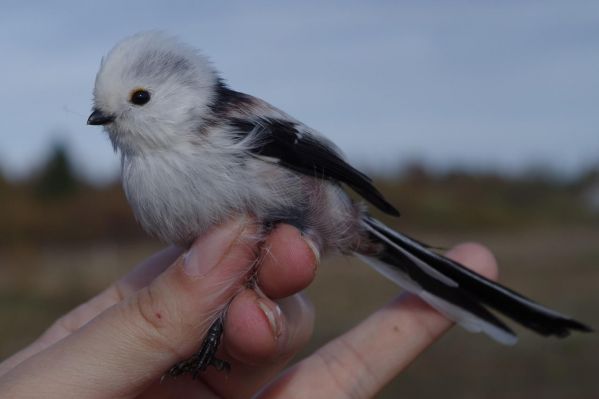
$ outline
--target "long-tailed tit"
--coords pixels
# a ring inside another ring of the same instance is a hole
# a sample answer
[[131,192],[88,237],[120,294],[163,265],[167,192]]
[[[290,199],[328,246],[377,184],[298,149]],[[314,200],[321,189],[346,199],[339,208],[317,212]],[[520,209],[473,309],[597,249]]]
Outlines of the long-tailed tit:
[[[470,331],[482,331],[501,343],[514,344],[517,338],[513,331],[488,310],[493,309],[542,335],[564,337],[572,330],[591,331],[584,324],[538,304],[440,255],[426,245],[391,229],[368,214],[365,205],[351,200],[344,189],[349,187],[373,206],[390,215],[399,216],[398,212],[373,185],[367,176],[350,165],[333,144],[314,130],[262,100],[228,88],[209,61],[198,51],[156,31],[128,37],[116,45],[103,60],[95,82],[93,111],[86,123],[93,125],[103,125],[114,147],[121,154],[123,186],[136,218],[147,232],[167,242],[187,246],[199,235],[236,214],[252,214],[264,227],[285,221],[297,227],[316,244],[323,253],[337,252],[357,255],[380,272]],[[196,373],[210,365],[225,367],[225,363],[213,357],[222,328],[222,321],[216,320],[199,354],[190,361],[171,369],[172,376],[189,370]]]

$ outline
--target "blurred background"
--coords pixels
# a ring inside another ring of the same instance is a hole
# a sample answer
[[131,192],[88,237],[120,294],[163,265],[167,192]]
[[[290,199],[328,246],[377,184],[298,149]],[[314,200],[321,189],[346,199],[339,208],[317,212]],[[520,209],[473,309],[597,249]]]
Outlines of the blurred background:
[[[375,177],[382,190],[402,212],[402,218],[387,222],[439,247],[448,247],[468,239],[488,245],[499,258],[502,282],[550,306],[599,327],[599,230],[599,3],[592,1],[488,1],[298,2],[292,4],[257,2],[201,2],[103,1],[101,6],[72,1],[32,3],[4,1],[0,18],[0,88],[0,359],[35,339],[60,314],[89,298],[161,246],[137,227],[119,186],[119,158],[100,129],[84,125],[91,108],[92,88],[101,57],[121,38],[141,30],[161,29],[203,49],[234,88],[260,96],[327,135],[344,150],[353,163]],[[451,398],[598,397],[599,343],[595,334],[575,335],[567,340],[541,339],[521,329],[521,343],[509,349],[482,337],[455,328],[380,394],[380,398],[444,395]],[[398,289],[352,259],[337,257],[325,262],[309,291],[317,310],[316,330],[309,349],[313,349],[347,329],[396,295]]]

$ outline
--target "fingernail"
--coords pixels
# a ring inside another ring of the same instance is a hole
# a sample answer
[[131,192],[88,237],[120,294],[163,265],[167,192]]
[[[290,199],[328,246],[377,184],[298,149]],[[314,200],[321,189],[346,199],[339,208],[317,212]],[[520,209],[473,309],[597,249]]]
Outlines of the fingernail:
[[320,262],[320,251],[317,244],[308,237],[309,236],[301,235],[302,238],[312,252],[315,258],[314,273],[316,273],[317,269]]
[[272,333],[276,341],[281,336],[282,332],[282,312],[280,308],[276,303],[259,298],[256,300],[259,307],[264,314],[269,324]]
[[196,277],[205,275],[217,265],[241,233],[247,224],[247,219],[237,219],[214,228],[196,240],[188,252],[183,255],[183,271],[190,276]]

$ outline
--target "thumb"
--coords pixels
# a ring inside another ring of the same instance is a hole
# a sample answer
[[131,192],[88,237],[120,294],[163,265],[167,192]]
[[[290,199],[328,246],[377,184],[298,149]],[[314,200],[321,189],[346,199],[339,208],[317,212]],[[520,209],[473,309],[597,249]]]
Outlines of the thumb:
[[212,230],[196,241],[187,253],[183,255],[149,285],[105,311],[79,330],[20,365],[10,373],[14,382],[20,372],[31,381],[33,372],[36,384],[14,384],[26,389],[28,385],[46,386],[46,392],[62,392],[61,387],[68,386],[71,397],[128,397],[137,395],[176,362],[188,357],[197,349],[212,322],[217,318],[241,287],[256,258],[257,242],[254,226],[246,219],[229,222]]

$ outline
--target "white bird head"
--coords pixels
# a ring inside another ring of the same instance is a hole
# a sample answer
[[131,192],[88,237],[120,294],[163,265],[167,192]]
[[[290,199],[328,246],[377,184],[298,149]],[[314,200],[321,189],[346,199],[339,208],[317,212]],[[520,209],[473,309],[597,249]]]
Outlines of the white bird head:
[[172,37],[159,32],[143,32],[127,38],[118,43],[101,62],[101,66],[96,78],[94,92],[94,109],[87,122],[91,125],[103,125],[107,131],[114,146],[124,153],[133,153],[153,149],[171,148],[179,142],[186,141],[196,134],[203,117],[209,113],[209,107],[216,93],[216,88],[220,82],[217,73],[208,60],[196,50]]

